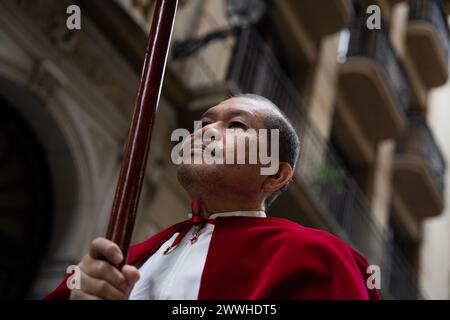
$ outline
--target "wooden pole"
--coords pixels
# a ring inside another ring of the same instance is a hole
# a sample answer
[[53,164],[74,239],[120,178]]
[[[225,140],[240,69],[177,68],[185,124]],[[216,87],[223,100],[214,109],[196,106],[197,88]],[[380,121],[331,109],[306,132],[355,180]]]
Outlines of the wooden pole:
[[153,127],[161,91],[171,35],[175,17],[178,0],[157,0],[150,31],[146,53],[135,108],[124,153],[106,237],[116,243],[124,253],[125,263],[133,231],[146,165],[152,134]]

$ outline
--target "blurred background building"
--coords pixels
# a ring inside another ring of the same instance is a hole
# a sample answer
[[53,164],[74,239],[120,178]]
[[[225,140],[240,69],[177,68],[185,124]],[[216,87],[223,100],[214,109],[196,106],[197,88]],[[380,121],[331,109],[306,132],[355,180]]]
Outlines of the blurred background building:
[[[450,299],[450,209],[449,172],[445,167],[450,158],[450,139],[449,31],[447,15],[450,10],[450,0],[187,0],[180,1],[166,76],[156,123],[133,242],[141,241],[163,228],[186,218],[189,201],[176,180],[176,171],[170,160],[171,131],[180,127],[192,128],[192,123],[206,109],[235,93],[252,92],[268,97],[281,107],[296,125],[304,141],[294,185],[271,207],[269,214],[290,219],[307,226],[323,229],[338,235],[364,254],[370,262],[381,266],[382,294],[385,299]],[[0,296],[7,298],[40,298],[61,280],[68,265],[78,263],[94,237],[104,235],[108,221],[124,144],[134,104],[154,4],[154,0],[2,0],[0,7]],[[68,30],[66,8],[73,3],[81,7],[81,30]],[[366,7],[374,3],[381,9],[381,30],[368,30]]]

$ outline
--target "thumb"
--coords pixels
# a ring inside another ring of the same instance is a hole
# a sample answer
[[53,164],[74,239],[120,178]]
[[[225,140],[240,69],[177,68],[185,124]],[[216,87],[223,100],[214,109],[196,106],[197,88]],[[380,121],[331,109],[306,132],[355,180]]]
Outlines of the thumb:
[[139,280],[140,276],[139,271],[134,266],[128,265],[124,265],[121,270],[129,286],[132,286]]

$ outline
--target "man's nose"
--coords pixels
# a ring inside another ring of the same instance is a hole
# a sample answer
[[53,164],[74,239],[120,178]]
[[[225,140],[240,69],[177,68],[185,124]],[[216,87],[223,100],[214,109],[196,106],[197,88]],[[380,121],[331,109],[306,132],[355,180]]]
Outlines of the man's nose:
[[202,133],[203,137],[207,136],[210,137],[210,141],[219,140],[222,138],[222,130],[223,130],[221,126],[217,124],[209,124],[211,125],[204,126],[202,129]]
[[201,130],[201,134],[203,138],[204,137],[206,136],[211,137],[210,141],[218,140],[222,139],[223,133],[224,130],[220,124],[216,123],[211,123],[200,128],[193,132],[192,137],[190,138],[194,138],[194,135],[200,133],[199,130]]

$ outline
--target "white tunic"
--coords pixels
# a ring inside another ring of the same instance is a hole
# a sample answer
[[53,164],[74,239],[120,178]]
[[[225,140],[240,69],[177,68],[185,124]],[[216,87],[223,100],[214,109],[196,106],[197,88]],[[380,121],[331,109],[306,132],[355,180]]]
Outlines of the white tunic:
[[[140,277],[130,294],[130,300],[151,300],[155,299],[178,300],[192,300],[197,299],[200,287],[200,281],[214,228],[214,224],[207,223],[202,230],[196,242],[191,245],[190,240],[196,228],[192,228],[173,251],[164,256],[165,249],[172,244],[178,233],[176,233],[167,241],[151,256],[147,260],[139,269]],[[266,217],[265,211],[236,211],[213,214],[208,219],[213,219],[217,217],[236,216],[243,216]]]

